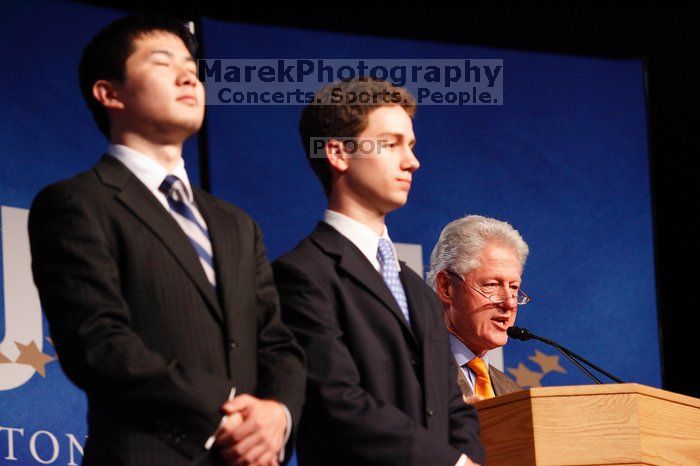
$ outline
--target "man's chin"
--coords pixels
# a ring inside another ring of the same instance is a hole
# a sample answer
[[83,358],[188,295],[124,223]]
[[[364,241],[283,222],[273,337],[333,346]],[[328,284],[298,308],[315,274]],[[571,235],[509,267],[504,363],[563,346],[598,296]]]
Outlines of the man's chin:
[[408,193],[405,193],[407,194],[401,196],[401,195],[397,196],[393,199],[392,200],[392,209],[390,210],[395,210],[404,206],[407,202]]
[[508,337],[504,332],[504,334],[495,339],[494,340],[494,349],[504,346],[508,341]]
[[203,120],[196,119],[198,120],[187,120],[178,125],[179,128],[184,137],[187,138],[195,134],[201,129]]

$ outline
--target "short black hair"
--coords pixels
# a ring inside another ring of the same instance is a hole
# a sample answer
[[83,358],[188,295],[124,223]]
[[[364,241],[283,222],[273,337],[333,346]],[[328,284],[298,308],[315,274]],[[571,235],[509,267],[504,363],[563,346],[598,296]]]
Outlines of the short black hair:
[[174,18],[154,15],[140,14],[133,14],[121,18],[109,24],[96,34],[84,49],[79,66],[79,80],[83,97],[100,131],[108,138],[110,137],[109,120],[106,109],[93,97],[92,89],[95,82],[102,79],[123,81],[125,69],[125,63],[134,50],[134,40],[144,35],[155,32],[165,32],[173,34],[181,39],[190,53],[194,58],[197,47],[196,39],[184,23]]

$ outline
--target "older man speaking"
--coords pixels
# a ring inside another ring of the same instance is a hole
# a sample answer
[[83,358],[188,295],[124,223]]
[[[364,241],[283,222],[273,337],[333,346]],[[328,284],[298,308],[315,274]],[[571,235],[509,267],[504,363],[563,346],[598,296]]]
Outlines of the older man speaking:
[[506,330],[514,324],[519,305],[525,305],[532,300],[520,289],[522,272],[529,250],[521,235],[508,223],[491,218],[475,215],[470,215],[449,223],[443,230],[437,244],[432,252],[428,282],[435,290],[443,303],[445,323],[450,334],[452,352],[460,369],[457,375],[465,400],[471,402],[520,390],[519,386],[502,372],[489,364],[488,351],[505,345],[508,339]]

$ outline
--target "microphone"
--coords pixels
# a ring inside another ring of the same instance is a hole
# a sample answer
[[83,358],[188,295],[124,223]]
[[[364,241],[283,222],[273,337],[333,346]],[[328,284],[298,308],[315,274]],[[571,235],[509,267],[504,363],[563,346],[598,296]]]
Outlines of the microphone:
[[526,341],[532,339],[540,341],[554,347],[588,376],[598,384],[603,383],[584,367],[581,363],[583,363],[614,381],[618,383],[624,383],[623,381],[577,354],[570,350],[549,339],[536,335],[524,328],[514,326],[507,329],[507,335],[512,338],[522,341]]
[[518,340],[525,341],[532,339],[532,334],[526,329],[514,326],[508,328],[506,333],[510,337]]

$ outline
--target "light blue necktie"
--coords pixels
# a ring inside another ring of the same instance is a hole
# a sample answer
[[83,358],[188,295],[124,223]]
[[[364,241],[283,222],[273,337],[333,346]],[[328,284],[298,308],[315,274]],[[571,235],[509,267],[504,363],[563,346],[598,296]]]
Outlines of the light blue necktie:
[[399,306],[407,322],[410,322],[408,307],[405,292],[399,276],[398,264],[394,254],[394,250],[390,241],[380,237],[378,247],[377,258],[380,264],[381,273],[384,280]]
[[168,175],[158,189],[165,194],[170,208],[170,212],[186,234],[194,248],[199,258],[209,282],[216,288],[216,277],[214,269],[213,254],[211,243],[206,224],[204,220],[194,204],[189,202],[185,193],[184,185],[180,179],[173,175]]

